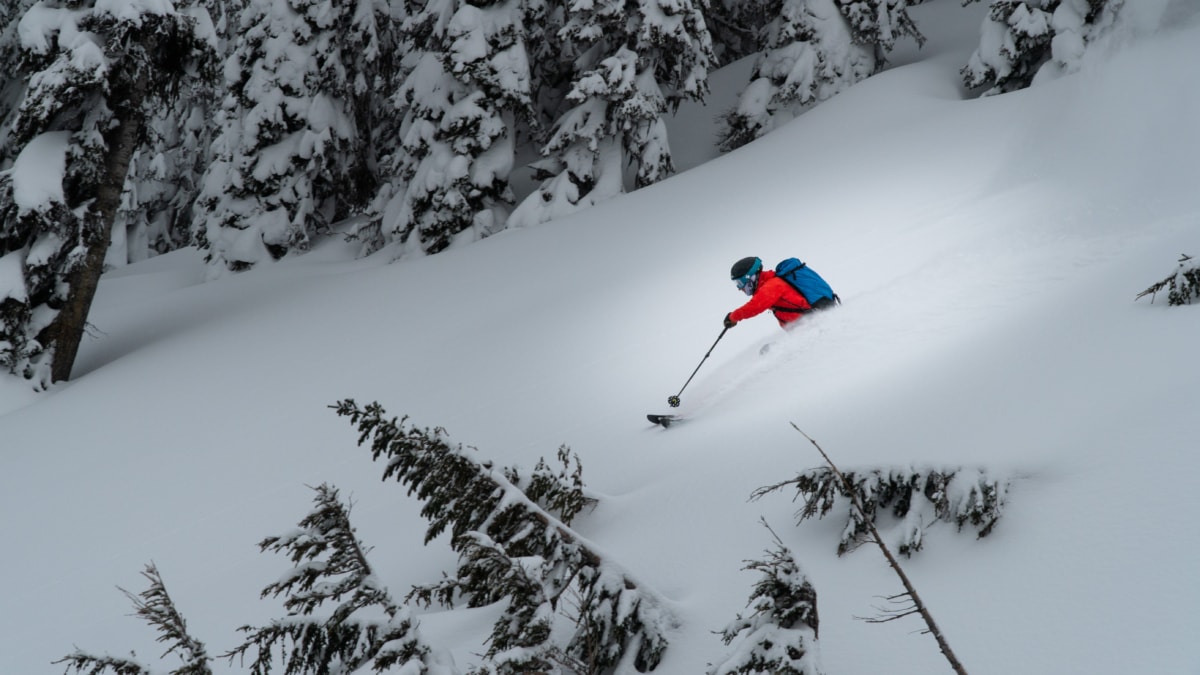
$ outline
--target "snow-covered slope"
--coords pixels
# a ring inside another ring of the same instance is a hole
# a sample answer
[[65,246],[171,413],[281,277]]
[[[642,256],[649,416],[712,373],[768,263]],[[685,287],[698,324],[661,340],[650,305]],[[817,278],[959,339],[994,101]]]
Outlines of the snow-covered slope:
[[[257,596],[288,564],[256,550],[259,539],[290,529],[309,509],[312,485],[329,481],[355,500],[354,518],[393,590],[435,580],[454,563],[444,539],[422,548],[423,522],[400,486],[384,482],[350,426],[326,407],[347,396],[438,426],[500,464],[530,467],[566,442],[582,457],[586,482],[602,503],[575,525],[598,548],[668,599],[681,624],[659,673],[697,675],[726,652],[715,632],[742,610],[756,576],[739,568],[772,543],[760,516],[791,546],[819,592],[821,658],[828,673],[934,673],[949,669],[915,618],[879,625],[857,621],[900,587],[873,548],[835,556],[839,522],[794,523],[795,504],[783,493],[748,502],[749,493],[821,462],[794,422],[844,466],[928,464],[979,467],[1014,477],[1008,509],[993,535],[978,541],[943,525],[905,566],[970,673],[1196,673],[1200,558],[1193,519],[1199,511],[1196,415],[1200,311],[1132,301],[1136,293],[1170,273],[1180,253],[1200,254],[1196,156],[1200,148],[1200,17],[1177,2],[1140,10],[1155,34],[1118,40],[1077,75],[1004,97],[964,101],[956,76],[971,43],[937,33],[963,21],[955,1],[919,7],[931,44],[761,141],[573,217],[416,261],[353,260],[353,248],[336,241],[261,271],[207,283],[196,251],[181,251],[113,272],[103,280],[74,381],[38,395],[13,380],[0,381],[0,673],[60,673],[50,661],[80,648],[155,658],[162,650],[114,586],[142,590],[141,566],[154,560],[194,634],[218,654],[239,644],[236,627],[282,614],[278,603]],[[805,258],[832,283],[846,304],[786,335],[764,316],[731,330],[681,397],[692,421],[665,432],[645,423],[683,383],[721,330],[721,318],[744,299],[727,279],[728,266],[745,255]],[[495,610],[423,616],[424,636],[452,650],[460,668],[475,663]],[[688,111],[681,128],[703,131],[705,116]],[[219,660],[217,672],[241,672]]]

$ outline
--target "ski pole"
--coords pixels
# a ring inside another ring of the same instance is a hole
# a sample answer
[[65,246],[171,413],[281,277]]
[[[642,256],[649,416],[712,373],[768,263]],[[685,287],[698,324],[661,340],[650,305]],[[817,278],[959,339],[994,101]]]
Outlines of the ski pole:
[[668,404],[672,407],[679,407],[681,403],[680,396],[694,377],[700,368],[707,359],[728,330],[729,328],[725,327],[716,340],[702,359],[686,382],[676,395],[668,396]]

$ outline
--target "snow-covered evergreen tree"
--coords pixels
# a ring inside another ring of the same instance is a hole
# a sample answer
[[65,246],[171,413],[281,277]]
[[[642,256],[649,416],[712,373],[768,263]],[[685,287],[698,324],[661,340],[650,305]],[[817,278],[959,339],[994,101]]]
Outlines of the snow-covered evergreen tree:
[[727,65],[739,59],[755,54],[763,49],[763,31],[780,13],[783,0],[709,0],[708,7],[704,14],[712,38],[714,55],[717,59],[716,65]]
[[215,100],[215,92],[198,88],[192,91],[186,103],[182,100],[160,110],[147,122],[145,133],[147,142],[132,156],[129,180],[113,230],[113,240],[106,261],[109,266],[119,266],[187,245],[190,241],[191,207],[196,195],[199,179],[205,169],[210,128],[206,114],[211,109],[207,102]]
[[1166,290],[1169,306],[1179,306],[1200,303],[1200,266],[1192,263],[1193,257],[1183,253],[1178,263],[1176,270],[1169,276],[1146,289],[1137,295],[1135,300],[1150,295],[1152,304],[1158,292]]
[[493,626],[484,661],[470,675],[518,675],[522,673],[554,672],[554,664],[565,660],[564,651],[551,640],[556,613],[557,596],[549,595],[546,580],[548,573],[547,562],[558,563],[563,561],[549,561],[539,556],[514,556],[505,547],[479,531],[464,534],[460,542],[461,563],[457,580],[438,587],[415,589],[414,595],[429,603],[428,591],[437,590],[449,607],[449,591],[466,593],[472,604],[490,604],[483,598],[492,596],[477,593],[479,588],[492,587],[505,609]]
[[765,48],[757,59],[750,83],[740,96],[737,106],[723,116],[719,145],[722,150],[729,151],[764,135],[811,107],[875,73],[879,64],[875,45],[855,42],[850,25],[839,12],[833,0],[783,0],[777,16],[765,27]]
[[885,56],[901,37],[910,37],[922,45],[925,39],[907,12],[908,0],[779,0],[776,11],[768,15],[769,22],[759,29],[760,52],[749,84],[740,96],[737,106],[723,116],[719,144],[722,150],[729,151],[766,134],[810,108],[879,71],[886,63]]
[[[113,229],[113,241],[106,260],[110,267],[133,262],[185,246],[192,242],[191,230],[192,208],[199,191],[200,181],[211,159],[210,148],[215,129],[211,121],[222,97],[220,62],[215,59],[206,62],[191,78],[181,82],[176,96],[147,111],[143,143],[133,155],[126,187]],[[211,33],[217,37],[217,53],[224,54],[227,48],[229,14],[237,9],[238,3],[218,0],[202,0],[201,4],[212,21]]]
[[747,603],[754,612],[746,617],[740,615],[723,629],[722,638],[726,645],[734,645],[735,650],[722,661],[709,669],[708,675],[748,675],[754,673],[768,673],[772,675],[819,675],[821,671],[817,640],[819,626],[816,591],[791,552],[772,531],[776,547],[767,551],[764,559],[749,562],[743,569],[760,572],[760,576]]
[[885,53],[892,50],[897,40],[904,37],[912,37],[919,45],[923,44],[925,39],[908,12],[909,5],[919,4],[910,0],[834,0],[842,15],[851,27],[853,41],[857,44],[874,47],[877,60],[881,66],[885,61]]
[[355,0],[352,11],[343,17],[343,27],[349,29],[344,39],[340,41],[341,60],[349,71],[351,96],[354,101],[353,111],[356,116],[355,123],[361,139],[360,144],[364,156],[354,167],[361,174],[357,178],[363,185],[358,188],[359,199],[369,200],[377,187],[378,158],[377,153],[378,141],[376,127],[385,123],[390,110],[382,104],[385,97],[380,91],[401,55],[398,51],[397,36],[399,21],[408,3],[389,0]]
[[[150,563],[141,574],[151,583],[148,589],[136,595],[121,589],[135,606],[135,614],[157,630],[159,636],[157,641],[169,645],[163,656],[174,655],[183,663],[169,672],[180,675],[211,675],[210,657],[204,644],[189,633],[185,619],[172,600],[156,566]],[[100,675],[109,671],[116,675],[151,675],[161,671],[140,660],[133,653],[128,657],[95,654],[78,649],[56,663],[67,663],[67,673],[73,669],[77,674]]]
[[[337,489],[325,484],[315,487],[314,508],[291,533],[262,540],[260,550],[286,554],[296,566],[262,591],[262,596],[284,597],[288,616],[263,627],[242,627],[248,636],[242,645],[223,656],[240,659],[253,652],[250,672],[267,674],[278,664],[284,672],[298,675],[389,671],[420,673],[427,675],[453,675],[453,668],[423,641],[410,609],[395,601],[379,579],[367,558],[369,549],[359,540],[350,520],[350,506],[342,502]],[[333,605],[331,611],[322,611],[326,605]]]
[[[565,650],[551,641],[551,630],[563,595],[570,586],[570,570],[579,567],[589,555],[571,541],[551,532],[536,538],[537,543],[533,549],[519,536],[515,545],[507,546],[482,531],[466,531],[455,544],[460,553],[460,565],[455,578],[433,586],[415,589],[411,596],[428,605],[435,600],[450,608],[457,597],[466,597],[470,607],[505,602],[505,610],[494,626],[485,661],[472,675],[515,675],[519,673],[550,671],[552,664],[572,659]],[[564,469],[554,473],[543,458],[528,477],[512,467],[503,471],[504,479],[528,499],[567,526],[581,510],[594,506],[597,500],[588,496],[583,486],[580,461],[564,446],[559,449],[558,458]]]
[[590,206],[626,191],[625,167],[633,167],[633,187],[642,187],[666,178],[674,171],[663,116],[685,99],[700,100],[707,94],[707,74],[715,60],[712,42],[703,14],[704,0],[597,0],[568,3],[563,26],[557,37],[563,46],[564,58],[573,62],[572,85],[565,104],[571,106],[559,115],[541,152],[545,159],[537,165],[541,186],[522,202],[510,221],[511,226],[534,224]]
[[1089,46],[1112,30],[1126,0],[1062,0],[1055,9],[1051,19],[1054,36],[1051,42],[1051,59],[1038,73],[1039,77],[1053,77],[1078,71]]
[[392,232],[384,230],[382,214],[405,184],[398,178],[408,157],[404,145],[406,118],[409,108],[400,92],[423,53],[405,31],[416,3],[375,0],[381,4],[378,9],[377,36],[380,58],[375,60],[366,104],[359,109],[360,117],[359,128],[368,135],[366,166],[371,170],[375,193],[371,195],[363,214],[350,222],[345,234],[347,240],[359,242],[361,256],[370,255],[396,239]]
[[1044,77],[1072,72],[1077,69],[1089,44],[1105,34],[1113,25],[1124,0],[992,0],[981,30],[980,44],[962,70],[964,82],[971,88],[988,86],[982,95],[991,95],[1018,90],[1030,86],[1041,73]]
[[1017,90],[1029,86],[1040,67],[1049,60],[1050,45],[1053,35],[1051,23],[1052,7],[1058,0],[997,0],[991,4],[981,29],[980,45],[962,70],[964,81],[969,87],[989,86],[983,95],[991,95]]
[[842,472],[852,486],[863,511],[856,508],[843,480],[829,466],[807,470],[792,479],[756,490],[752,498],[758,499],[767,494],[791,486],[804,505],[796,516],[799,522],[813,517],[822,518],[834,511],[845,514],[846,521],[838,547],[838,555],[843,555],[871,537],[871,524],[877,522],[879,514],[890,510],[895,522],[893,528],[896,548],[907,557],[922,549],[926,530],[938,521],[954,523],[960,531],[969,524],[975,529],[978,539],[987,536],[997,524],[1006,503],[1009,481],[979,469],[906,466]]
[[417,59],[403,71],[401,85],[391,101],[397,114],[403,115],[399,140],[401,145],[384,168],[388,181],[376,201],[380,236],[373,249],[384,243],[399,242],[402,253],[436,253],[459,241],[474,241],[503,229],[514,198],[509,183],[519,129],[533,123],[533,101],[526,32],[542,2],[528,0],[429,0],[404,23],[404,43]]
[[228,54],[236,20],[247,0],[197,0],[197,4],[205,9],[212,22],[212,34],[216,36],[218,58],[206,63],[195,75],[179,85],[178,95],[165,104],[148,110],[143,143],[133,156],[126,188],[114,227],[113,240],[107,259],[108,266],[117,266],[193,244],[192,224],[194,203],[199,194],[201,180],[212,159],[211,146],[217,130],[213,121],[225,92],[220,59]]
[[211,57],[214,42],[204,10],[180,3],[180,10],[167,3],[125,4],[112,2],[44,0],[29,7],[20,20],[20,53],[16,72],[23,93],[8,141],[13,149],[14,167],[0,188],[0,260],[4,282],[0,289],[0,349],[4,367],[42,385],[69,378],[111,238],[112,228],[131,159],[143,130],[146,105],[168,99],[175,93],[171,85]]
[[36,0],[0,0],[0,64],[6,64],[0,71],[0,171],[10,167],[16,150],[9,141],[13,126],[13,118],[22,96],[25,84],[16,67],[20,60],[20,48],[17,29],[19,22],[25,11]]
[[[639,78],[637,53],[622,46],[617,53],[579,80],[566,99],[576,105],[558,120],[551,137],[541,151],[547,158],[535,164],[535,179],[542,180],[541,186],[524,200],[512,216],[511,225],[518,227],[544,222],[579,210],[618,195],[626,190],[624,172],[627,165],[637,163],[639,176],[644,170],[654,177],[671,171],[665,126],[661,118],[666,102],[651,80]],[[649,153],[639,163],[630,155],[643,146]]]
[[205,175],[197,204],[196,235],[216,275],[225,270],[239,271],[296,251],[304,251],[336,221],[364,208],[374,188],[367,165],[366,134],[358,128],[364,96],[374,83],[374,72],[362,72],[379,58],[374,0],[251,0],[238,21],[239,36],[225,65],[226,97],[215,119],[220,131],[214,145],[215,156]]
[[509,470],[506,474],[507,479],[521,490],[531,500],[555,516],[566,525],[570,525],[576,515],[588,508],[594,508],[597,499],[588,495],[582,479],[582,468],[579,458],[565,445],[559,448],[557,458],[563,469],[555,471],[544,459],[540,459],[528,478],[513,470]]
[[[386,460],[385,479],[394,478],[425,502],[421,514],[430,521],[426,542],[448,530],[452,546],[460,555],[458,574],[442,583],[415,589],[409,598],[452,606],[461,599],[476,607],[506,601],[506,610],[493,629],[487,663],[481,672],[526,672],[526,668],[543,665],[555,653],[590,665],[595,673],[611,673],[620,663],[631,663],[641,673],[655,668],[667,647],[666,632],[674,620],[658,596],[640,586],[631,576],[587,546],[562,519],[574,515],[583,498],[577,472],[554,479],[544,470],[526,484],[514,469],[502,470],[475,458],[469,448],[449,443],[445,429],[418,429],[404,419],[389,418],[377,402],[362,408],[350,399],[336,404],[337,414],[348,417],[358,430],[360,444],[369,444],[375,459]],[[550,643],[549,615],[558,609],[562,596],[573,588],[580,598],[575,632],[562,648]],[[520,486],[532,489],[538,501],[566,509],[556,516],[540,506]],[[560,450],[560,459],[567,465],[565,450]]]
[[[527,0],[526,45],[529,56],[534,113],[529,129],[524,131],[529,136],[522,139],[522,144],[533,146],[544,140],[546,132],[565,108],[567,95],[570,91],[573,76],[576,72],[576,66],[562,40],[562,32],[568,19],[568,4],[560,0]],[[532,152],[535,148],[521,148],[527,153]]]

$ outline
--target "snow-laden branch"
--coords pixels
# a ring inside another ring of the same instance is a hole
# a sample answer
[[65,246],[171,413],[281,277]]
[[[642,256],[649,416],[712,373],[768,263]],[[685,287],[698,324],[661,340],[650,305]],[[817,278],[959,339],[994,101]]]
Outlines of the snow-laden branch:
[[[563,508],[556,518],[514,483],[520,480],[515,473],[478,460],[462,445],[451,445],[443,428],[421,429],[387,415],[377,402],[361,408],[349,398],[332,407],[358,427],[360,445],[369,444],[375,459],[385,461],[384,479],[394,478],[425,503],[421,514],[430,521],[426,541],[448,531],[460,559],[457,576],[435,586],[415,589],[409,598],[421,602],[450,604],[461,597],[472,607],[507,600],[509,605],[492,631],[489,659],[508,659],[497,672],[525,672],[532,668],[546,669],[547,613],[556,611],[563,594],[574,588],[581,597],[575,632],[562,652],[604,674],[626,662],[642,673],[656,668],[667,646],[666,631],[676,623],[661,597],[643,587],[630,574],[601,555],[565,523],[584,503],[577,459],[574,475],[552,482],[545,472],[531,482],[532,493],[541,502]],[[558,455],[567,466],[569,454],[564,447]]]

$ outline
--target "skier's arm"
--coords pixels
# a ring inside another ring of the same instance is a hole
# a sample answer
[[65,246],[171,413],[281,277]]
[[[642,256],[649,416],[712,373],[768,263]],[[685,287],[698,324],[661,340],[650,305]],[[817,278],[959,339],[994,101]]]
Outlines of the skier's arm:
[[757,315],[773,307],[782,295],[782,290],[776,280],[772,279],[762,284],[749,301],[729,314],[729,318],[735,322],[739,322]]

